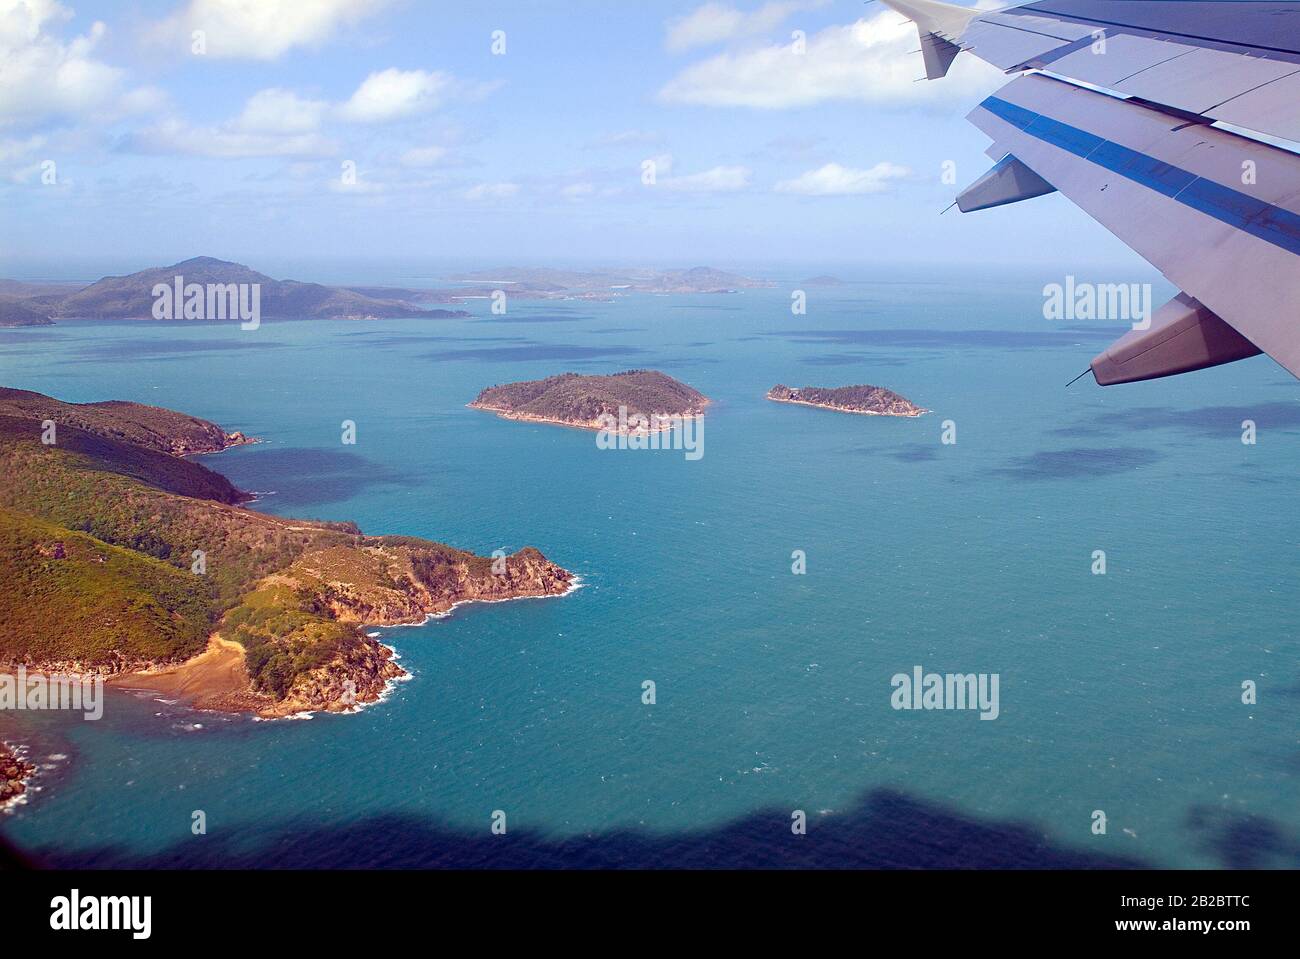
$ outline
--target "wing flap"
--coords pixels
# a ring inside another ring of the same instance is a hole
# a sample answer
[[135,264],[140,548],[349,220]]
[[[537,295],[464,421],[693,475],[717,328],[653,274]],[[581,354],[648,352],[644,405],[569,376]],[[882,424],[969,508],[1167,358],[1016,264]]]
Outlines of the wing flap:
[[1138,71],[1116,83],[1114,88],[1120,92],[1195,113],[1212,115],[1217,105],[1277,79],[1300,72],[1300,65],[1209,49],[1170,44],[1175,47],[1183,47],[1185,53]]
[[1205,125],[1180,122],[1156,110],[1033,74],[1013,81],[975,110],[970,119],[994,139],[998,152],[1015,156],[1141,254],[1174,283],[1292,372],[1300,377],[1300,329],[1293,305],[1300,301],[1300,157]]
[[1213,109],[1212,113],[1217,119],[1251,130],[1264,132],[1300,143],[1300,74],[1291,74],[1228,100]]
[[1055,60],[1042,62],[1042,67],[1050,72],[1100,86],[1110,88],[1141,71],[1192,52],[1195,48],[1162,40],[1121,35],[1107,40],[1104,54],[1099,54],[1091,44]]
[[1041,0],[997,11],[980,12],[932,0],[882,0],[916,21],[923,34],[928,30],[1008,72],[1036,69],[1271,136],[1300,141],[1300,4],[1239,0]]

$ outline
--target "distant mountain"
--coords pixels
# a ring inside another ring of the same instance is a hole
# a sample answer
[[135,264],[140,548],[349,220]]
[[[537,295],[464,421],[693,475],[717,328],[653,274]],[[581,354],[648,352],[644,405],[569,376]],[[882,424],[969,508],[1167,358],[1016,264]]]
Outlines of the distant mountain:
[[554,293],[636,292],[645,293],[726,293],[744,289],[772,287],[773,283],[705,267],[661,271],[643,269],[575,271],[545,268],[506,267],[463,274],[455,280],[491,286],[495,283],[511,285],[509,292]]
[[[168,266],[151,268],[125,276],[107,277],[71,293],[43,292],[7,303],[10,298],[0,292],[0,323],[6,315],[29,318],[44,315],[46,323],[51,319],[153,319],[156,299],[153,292],[157,283],[172,287],[176,276],[183,277],[184,284],[258,284],[260,288],[260,313],[262,319],[347,319],[404,317],[436,318],[466,316],[465,311],[429,310],[416,305],[422,295],[420,291],[393,291],[393,297],[370,296],[349,288],[271,278],[244,265],[208,257],[196,257]],[[183,315],[178,303],[174,313],[178,319]]]
[[488,387],[469,405],[473,408],[495,412],[506,418],[598,429],[603,429],[601,418],[607,414],[618,418],[620,407],[625,407],[628,420],[640,416],[652,423],[657,416],[695,416],[711,401],[697,390],[661,372],[649,370],[632,370],[609,375],[582,375],[570,372],[540,380]]
[[31,282],[0,278],[0,296],[13,296],[19,298],[27,298],[46,295],[64,295],[84,287],[83,283],[53,282]]

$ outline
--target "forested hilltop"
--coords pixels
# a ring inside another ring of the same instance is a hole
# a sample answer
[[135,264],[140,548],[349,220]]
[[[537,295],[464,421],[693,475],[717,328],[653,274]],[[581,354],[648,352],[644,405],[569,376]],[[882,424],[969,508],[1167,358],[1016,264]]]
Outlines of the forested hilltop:
[[702,393],[661,372],[649,370],[633,370],[609,375],[582,375],[570,372],[540,380],[487,387],[469,406],[495,412],[507,418],[548,422],[594,429],[602,428],[601,418],[606,415],[618,418],[621,406],[629,417],[642,416],[651,421],[657,416],[692,416],[703,412],[709,401]]

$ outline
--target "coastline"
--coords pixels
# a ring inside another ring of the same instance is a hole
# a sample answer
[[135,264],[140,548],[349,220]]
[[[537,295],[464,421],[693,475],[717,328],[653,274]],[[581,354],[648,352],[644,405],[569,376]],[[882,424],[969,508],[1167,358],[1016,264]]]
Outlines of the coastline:
[[[573,421],[516,412],[503,407],[492,406],[474,401],[466,404],[467,408],[494,413],[500,418],[514,421],[554,425],[596,432],[605,431],[599,420],[584,421]],[[616,435],[638,435],[654,433],[670,432],[676,427],[670,424],[656,429],[650,428],[643,430],[614,430],[609,432]],[[692,418],[704,416],[704,408],[682,413],[658,414],[665,417]],[[706,401],[705,406],[710,404]]]
[[865,410],[795,399],[787,399],[768,396],[767,399],[773,402],[801,405],[838,412],[862,415],[869,415],[902,418],[917,418],[932,411],[919,408],[914,412],[900,413],[894,413],[870,410]]
[[497,604],[522,600],[560,598],[567,596],[586,585],[578,574],[571,574],[571,579],[568,587],[563,593],[522,595],[495,599],[472,598],[454,601],[446,609],[425,614],[424,618],[417,621],[384,625],[376,623],[376,628],[393,628],[426,625],[431,620],[449,618],[458,607],[476,604]]
[[[397,663],[402,658],[395,647],[381,641],[378,633],[366,632],[366,637],[376,643],[385,662],[390,663],[398,670],[396,674],[385,677],[381,689],[377,693],[359,695],[357,701],[342,709],[306,709],[286,706],[252,689],[243,661],[245,651],[241,645],[213,634],[206,650],[180,663],[165,663],[108,675],[105,684],[125,691],[149,693],[152,698],[172,704],[179,702],[196,711],[235,714],[252,713],[252,720],[261,722],[294,719],[311,719],[318,713],[354,714],[390,699],[399,683],[410,681],[413,675]],[[569,595],[584,585],[580,577],[574,574],[563,593],[536,593],[492,599],[473,598],[456,600],[445,608],[426,612],[422,618],[398,622],[358,624],[362,630],[382,630],[425,625],[432,620],[449,618],[459,606],[477,603],[494,604],[520,600],[557,598]]]

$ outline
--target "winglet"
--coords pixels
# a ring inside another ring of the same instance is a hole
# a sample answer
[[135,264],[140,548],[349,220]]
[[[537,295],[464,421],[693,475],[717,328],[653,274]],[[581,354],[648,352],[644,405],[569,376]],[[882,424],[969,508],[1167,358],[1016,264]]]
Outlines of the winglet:
[[956,43],[969,24],[981,11],[971,8],[933,0],[881,0],[885,5],[909,18],[917,25],[928,79],[936,79],[946,75],[951,64],[962,48]]

